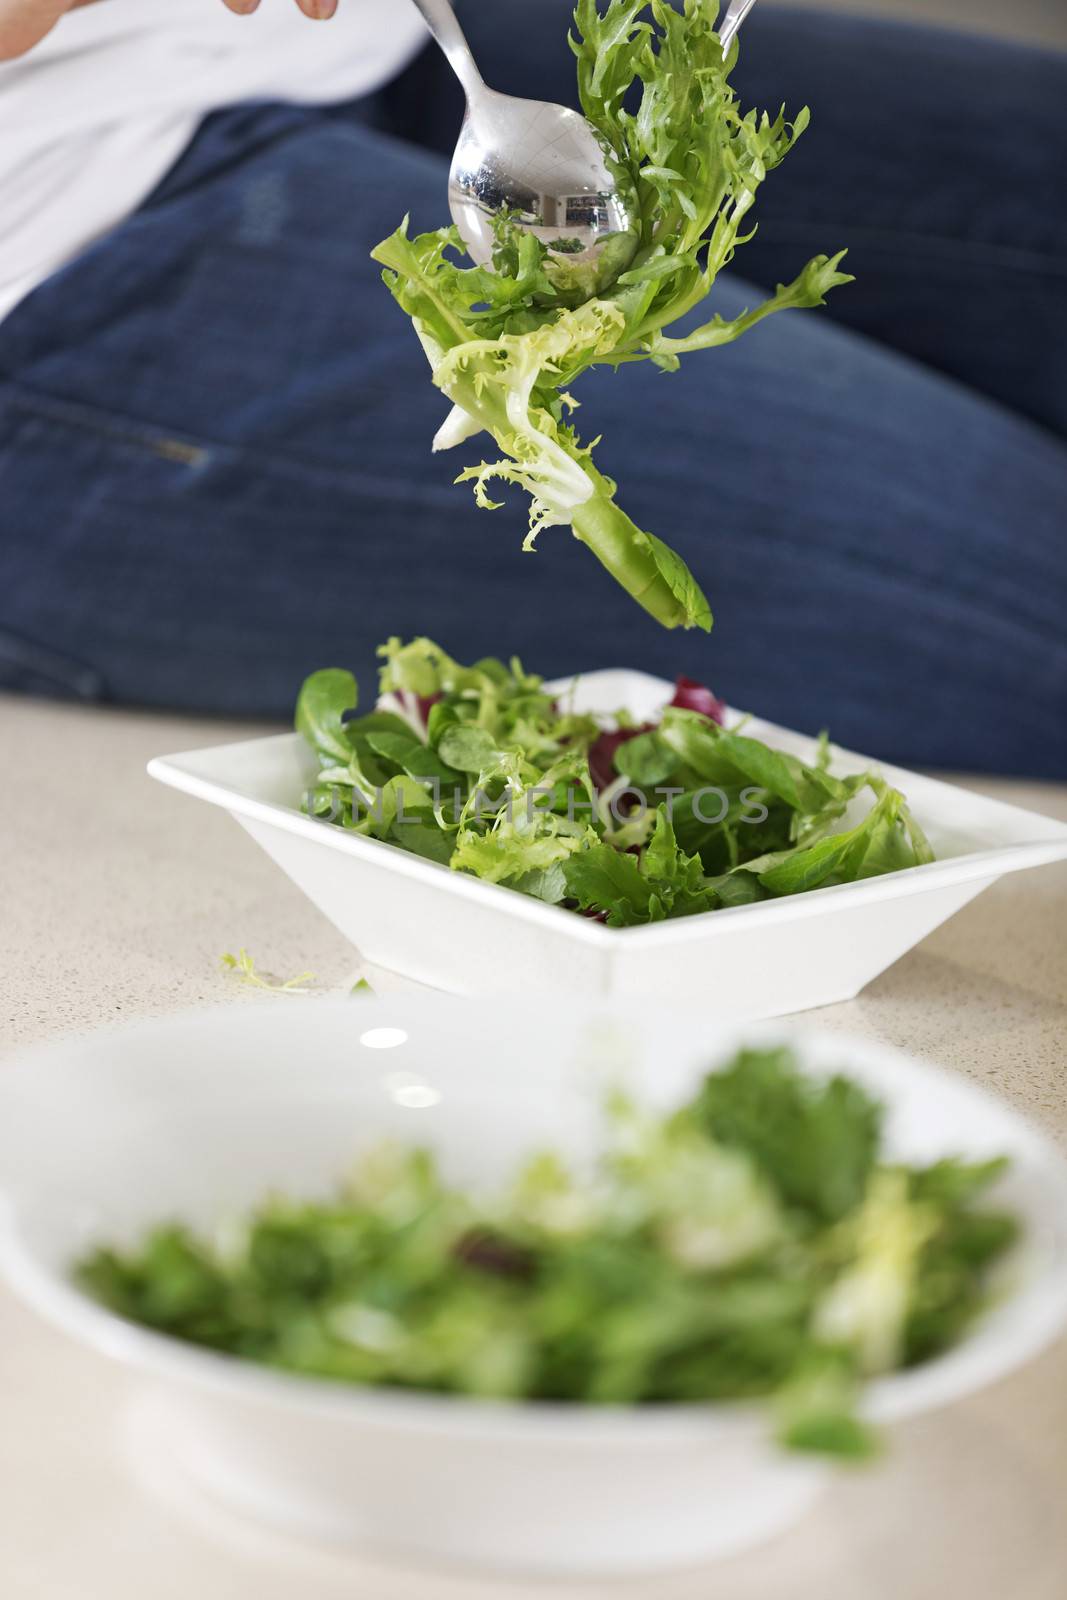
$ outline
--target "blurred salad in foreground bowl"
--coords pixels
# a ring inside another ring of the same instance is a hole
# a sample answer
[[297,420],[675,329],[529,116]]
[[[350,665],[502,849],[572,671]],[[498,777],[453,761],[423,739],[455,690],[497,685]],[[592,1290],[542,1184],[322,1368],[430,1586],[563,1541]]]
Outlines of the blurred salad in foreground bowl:
[[392,640],[382,646],[381,692],[374,710],[357,716],[358,686],[350,671],[326,668],[305,680],[297,704],[295,725],[315,753],[320,770],[303,803],[311,816],[620,928],[749,904],[928,864],[934,856],[902,793],[873,770],[836,777],[825,738],[812,765],[745,734],[743,720],[727,728],[724,705],[704,686],[680,677],[672,700],[655,722],[636,723],[623,707],[609,722],[568,708],[568,696],[553,694],[518,662],[488,658],[463,667],[430,639]]
[[1016,1219],[981,1198],[1008,1166],[1003,1159],[942,1159],[925,1166],[889,1161],[882,1146],[882,1106],[860,1084],[841,1074],[812,1079],[784,1047],[742,1049],[671,1114],[652,1113],[617,1093],[608,1100],[603,1150],[591,1170],[579,1174],[551,1148],[527,1159],[503,1193],[475,1194],[445,1181],[431,1151],[393,1141],[370,1148],[332,1199],[274,1196],[212,1237],[167,1220],[130,1247],[99,1246],[76,1264],[76,1281],[113,1312],[180,1340],[305,1376],[488,1398],[614,1404],[759,1400],[768,1404],[783,1445],[841,1457],[867,1456],[876,1438],[856,1410],[862,1381],[924,1362],[955,1344],[989,1301],[988,1270],[1018,1237]]
[[784,1027],[725,1026],[706,991],[683,1003],[546,997],[524,992],[471,1002],[428,993],[220,1007],[65,1039],[10,1063],[0,1078],[0,1269],[38,1312],[135,1378],[142,1465],[272,1528],[420,1559],[553,1574],[648,1572],[720,1557],[778,1533],[806,1511],[841,1461],[868,1456],[897,1422],[957,1401],[1027,1362],[1067,1325],[1067,1165],[1042,1134],[979,1086],[872,1040]]

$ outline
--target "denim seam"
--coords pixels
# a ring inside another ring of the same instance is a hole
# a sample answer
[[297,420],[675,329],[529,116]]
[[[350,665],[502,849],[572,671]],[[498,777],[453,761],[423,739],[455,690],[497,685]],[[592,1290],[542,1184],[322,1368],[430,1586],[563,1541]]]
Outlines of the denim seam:
[[[11,403],[26,414],[95,433],[118,443],[133,444],[193,471],[216,460],[246,461],[265,471],[282,471],[293,477],[346,485],[358,493],[372,493],[391,501],[410,500],[417,493],[419,502],[453,507],[458,499],[451,481],[415,487],[410,481],[364,473],[356,476],[320,463],[297,461],[278,452],[263,454],[240,444],[215,443],[185,432],[143,426],[118,414],[36,393],[23,387],[20,395],[12,385]],[[902,583],[925,584],[926,575],[878,558],[870,552],[853,547],[833,552],[845,563]],[[956,590],[960,598],[968,600],[983,615],[992,614],[983,587],[968,591]],[[1062,643],[1059,634],[1042,620],[1027,619],[1026,626],[1048,638],[1055,645]],[[194,459],[164,453],[158,446],[169,441],[201,453]],[[784,546],[788,541],[765,529],[751,536]]]
[[[297,476],[347,484],[358,492],[375,494],[393,501],[411,500],[415,491],[410,481],[398,482],[393,478],[379,479],[369,475],[354,478],[327,467],[305,467],[273,454],[269,458],[260,456],[242,446],[220,445],[217,454],[233,459],[241,458],[268,469],[287,471]],[[910,588],[928,586],[928,575],[896,564],[866,549],[851,546],[832,551],[833,560],[845,569],[850,567]],[[955,599],[982,617],[1003,627],[1005,620],[1003,610],[991,604],[986,586],[962,588],[958,579]],[[1028,617],[1011,619],[1011,624],[1045,640],[1055,648],[1063,647],[1060,633],[1045,620]],[[439,486],[427,485],[417,490],[419,502],[455,508],[458,498],[450,481]],[[749,534],[750,542],[795,550],[789,539],[764,527]],[[105,436],[127,442],[120,428],[96,430]],[[63,402],[51,409],[57,414],[51,419],[62,421]],[[46,408],[42,414],[52,416]]]
[[145,425],[105,410],[55,399],[10,381],[8,401],[13,410],[29,417],[38,417],[98,435],[118,443],[133,445],[181,464],[196,465],[210,453],[211,447],[190,437],[183,431]]
[[[413,491],[412,483],[369,473],[353,474],[337,467],[309,459],[296,459],[272,448],[269,453],[251,448],[245,444],[209,440],[185,430],[172,430],[162,425],[144,425],[113,412],[51,397],[10,382],[7,400],[13,410],[122,444],[133,446],[149,454],[195,471],[220,462],[247,461],[261,471],[282,472],[293,478],[344,485],[356,492],[371,492],[390,500],[410,499],[415,491],[421,500],[444,504],[454,502],[451,479],[438,485],[425,485]],[[0,408],[5,400],[0,388]]]

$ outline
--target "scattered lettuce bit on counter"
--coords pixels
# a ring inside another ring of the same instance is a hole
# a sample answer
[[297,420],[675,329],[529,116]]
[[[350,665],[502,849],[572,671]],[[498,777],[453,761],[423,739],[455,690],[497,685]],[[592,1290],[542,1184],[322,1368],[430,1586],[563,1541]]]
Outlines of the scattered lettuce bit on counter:
[[572,46],[577,59],[581,106],[607,150],[618,181],[633,193],[640,228],[636,252],[618,280],[594,293],[535,237],[501,224],[493,271],[460,265],[464,246],[455,227],[409,238],[407,222],[373,252],[393,296],[413,321],[437,386],[453,405],[433,448],[452,448],[481,433],[491,435],[503,457],[467,467],[455,481],[472,483],[479,506],[499,509],[489,490],[494,480],[517,485],[530,496],[529,550],[546,527],[568,526],[633,598],[663,626],[709,629],[712,621],[707,600],[683,560],[654,534],[639,529],[615,500],[616,485],[598,470],[570,420],[575,382],[590,368],[651,360],[665,372],[675,371],[683,354],[728,344],[777,310],[821,306],[829,290],[853,280],[839,270],[843,254],[816,257],[767,301],[728,321],[719,315],[674,337],[664,331],[701,305],[738,247],[753,235],[749,217],[760,183],[779,165],[809,122],[806,109],[793,120],[741,108],[728,79],[737,57],[736,41],[724,60],[716,32],[717,0],[686,0],[678,9],[662,0],[578,0]]
[[77,1282],[116,1313],[182,1340],[312,1377],[477,1396],[607,1404],[757,1400],[766,1402],[784,1445],[848,1458],[868,1455],[877,1441],[859,1416],[863,1380],[932,1358],[958,1341],[991,1298],[988,1270],[1018,1236],[1013,1217],[977,1204],[1006,1163],[948,1160],[921,1169],[889,1163],[881,1151],[882,1109],[860,1085],[842,1076],[813,1081],[782,1048],[743,1051],[723,1070],[709,1074],[693,1101],[664,1119],[612,1095],[604,1152],[592,1172],[575,1173],[550,1151],[532,1158],[503,1195],[475,1198],[445,1183],[429,1152],[388,1144],[366,1151],[347,1183],[326,1200],[268,1198],[237,1228],[226,1225],[215,1242],[176,1222],[160,1225],[132,1250],[98,1248],[76,1265]]
[[243,947],[236,956],[228,952],[221,956],[221,965],[247,984],[258,989],[278,993],[305,994],[311,992],[306,986],[314,982],[315,974],[309,971],[303,972],[288,980],[277,980],[260,974],[253,959]]
[[329,668],[306,679],[294,720],[317,757],[318,773],[303,802],[309,815],[621,928],[737,906],[880,875],[931,861],[932,852],[902,795],[873,771],[841,777],[831,774],[826,743],[813,766],[723,723],[724,707],[707,688],[684,678],[658,722],[639,726],[621,709],[608,730],[591,715],[575,713],[519,663],[486,659],[463,667],[429,639],[382,645],[381,695],[374,711],[357,715],[358,689],[352,673]]

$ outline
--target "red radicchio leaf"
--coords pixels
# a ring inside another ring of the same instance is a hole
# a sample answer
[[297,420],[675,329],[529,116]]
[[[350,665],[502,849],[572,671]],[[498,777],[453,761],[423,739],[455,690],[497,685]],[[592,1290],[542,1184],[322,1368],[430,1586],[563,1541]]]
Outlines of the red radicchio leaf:
[[655,724],[646,724],[636,727],[601,733],[590,747],[588,759],[590,772],[594,785],[598,792],[604,790],[619,777],[614,765],[614,757],[621,745],[640,735],[654,730]]
[[463,1235],[453,1247],[453,1256],[464,1264],[492,1276],[527,1281],[535,1275],[537,1261],[532,1251],[503,1235],[485,1227],[475,1227]]
[[676,681],[675,694],[669,706],[698,713],[721,726],[724,722],[726,708],[725,703],[717,699],[710,689],[696,681],[681,674]]
[[[657,724],[647,723],[639,726],[600,734],[590,747],[589,766],[594,785],[598,791],[605,790],[618,776],[613,760],[621,745],[642,734],[655,730]],[[720,725],[724,722],[726,707],[707,687],[683,675],[678,677],[671,706],[695,712]]]

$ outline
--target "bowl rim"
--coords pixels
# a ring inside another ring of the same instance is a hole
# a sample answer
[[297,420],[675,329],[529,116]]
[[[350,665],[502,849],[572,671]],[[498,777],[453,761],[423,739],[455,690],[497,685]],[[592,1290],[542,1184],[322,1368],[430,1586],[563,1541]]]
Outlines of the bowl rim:
[[[192,1345],[126,1320],[100,1305],[41,1257],[19,1229],[17,1207],[0,1174],[0,1271],[25,1303],[73,1339],[151,1379],[233,1399],[263,1403],[341,1422],[399,1431],[499,1439],[550,1438],[562,1443],[627,1439],[660,1445],[738,1429],[769,1431],[765,1402],[735,1401],[591,1405],[578,1402],[500,1399],[366,1385],[288,1372]],[[920,1366],[875,1379],[864,1386],[859,1409],[874,1423],[890,1423],[949,1404],[1016,1370],[1053,1342],[1067,1327],[1067,1162],[1050,1137],[1027,1116],[968,1078],[878,1040],[782,1021],[719,1025],[704,1019],[712,1034],[709,1055],[731,1038],[787,1038],[799,1045],[830,1050],[844,1061],[855,1051],[876,1067],[894,1063],[912,1078],[948,1084],[966,1099],[995,1111],[1031,1164],[1049,1200],[1051,1259],[1043,1271],[995,1304],[961,1343]],[[44,1063],[44,1058],[98,1045],[112,1035],[148,1037],[197,1020],[209,1029],[214,1018],[236,1019],[233,1002],[98,1029],[88,1036],[61,1039],[22,1052],[5,1066]],[[396,1022],[405,1005],[463,1007],[455,996],[320,997],[314,1010],[378,1012]],[[239,1014],[251,1030],[256,1016],[277,1015],[277,996],[242,1005]],[[571,1011],[602,1013],[612,1005],[567,1000]],[[519,996],[494,996],[491,1005],[514,1004]],[[987,1327],[1000,1313],[1010,1318],[1006,1328]]]
[[[852,883],[829,886],[750,905],[725,908],[643,926],[613,929],[564,909],[425,859],[388,842],[352,833],[287,806],[243,792],[210,771],[233,752],[282,743],[306,749],[302,735],[288,732],[154,757],[147,765],[147,775],[190,796],[224,808],[237,818],[274,827],[444,891],[496,909],[502,915],[539,924],[544,929],[605,951],[620,950],[622,940],[632,952],[699,938],[727,936],[740,925],[754,929],[799,920],[846,907],[868,905],[974,881],[990,881],[1002,874],[1067,858],[1067,823],[960,788],[943,780],[881,762],[839,745],[832,746],[836,757],[879,770],[893,786],[950,804],[960,794],[992,824],[1011,825],[1013,836],[998,844]],[[586,684],[609,678],[626,678],[645,691],[669,696],[673,686],[665,680],[631,668],[604,668],[546,682],[548,691],[562,693],[579,681]],[[810,737],[756,717],[748,718],[762,736],[812,744]],[[743,715],[728,706],[730,719]]]

